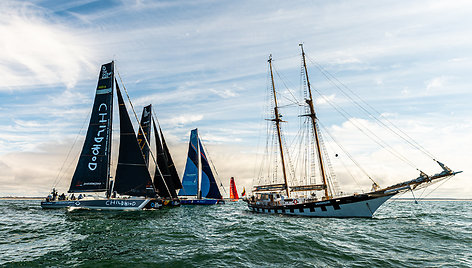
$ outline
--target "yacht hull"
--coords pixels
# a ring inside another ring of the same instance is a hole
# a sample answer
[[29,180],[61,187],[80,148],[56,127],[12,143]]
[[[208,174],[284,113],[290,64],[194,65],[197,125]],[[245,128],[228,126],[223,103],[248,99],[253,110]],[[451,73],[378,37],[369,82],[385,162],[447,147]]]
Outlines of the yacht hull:
[[50,209],[73,208],[81,209],[104,210],[140,210],[148,206],[150,210],[151,209],[157,209],[161,207],[161,206],[157,201],[152,199],[147,198],[145,199],[106,199],[84,200],[75,200],[53,201],[45,201],[41,202],[41,207],[44,209]]
[[181,199],[180,201],[181,205],[208,205],[223,204],[225,203],[224,200],[216,199]]
[[298,204],[280,205],[267,205],[254,203],[248,200],[248,206],[251,211],[258,213],[277,214],[312,217],[326,217],[349,218],[353,217],[362,218],[371,218],[377,209],[386,201],[397,193],[390,193],[388,194],[375,195],[369,194],[354,195],[346,197],[336,198],[327,201],[307,202]]

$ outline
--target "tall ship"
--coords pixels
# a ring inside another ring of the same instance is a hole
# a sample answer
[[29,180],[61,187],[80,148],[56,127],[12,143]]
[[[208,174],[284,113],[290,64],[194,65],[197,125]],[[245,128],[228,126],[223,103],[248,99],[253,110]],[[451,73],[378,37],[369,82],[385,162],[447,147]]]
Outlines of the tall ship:
[[[158,193],[165,197],[166,193],[160,188],[155,186],[158,179],[165,177],[159,165],[155,165],[158,172],[153,181],[148,169],[149,159],[149,139],[143,133],[149,132],[150,118],[146,113],[150,114],[151,106],[145,107],[137,136],[128,113],[122,94],[115,76],[114,61],[101,66],[95,97],[88,129],[79,159],[70,183],[67,197],[63,194],[59,196],[55,190],[41,203],[41,207],[46,209],[65,208],[75,208],[109,210],[126,210],[157,209],[162,206],[162,198]],[[120,140],[117,165],[114,180],[111,175],[111,158],[113,103],[115,90],[116,92],[119,112]],[[170,197],[172,192],[167,191]]]
[[302,59],[302,77],[304,93],[304,102],[297,105],[303,106],[302,112],[299,116],[304,126],[307,139],[298,145],[305,154],[301,159],[298,171],[294,171],[294,167],[290,164],[290,156],[287,151],[281,125],[283,121],[274,80],[274,75],[271,55],[268,60],[269,66],[270,91],[272,106],[272,118],[268,119],[268,133],[273,134],[272,129],[276,135],[271,135],[273,143],[278,147],[275,152],[276,164],[260,168],[269,170],[267,178],[258,178],[255,182],[251,196],[244,200],[248,203],[248,207],[252,212],[315,217],[360,217],[371,218],[382,204],[397,194],[424,188],[437,182],[445,180],[461,172],[455,172],[442,163],[432,158],[441,168],[441,172],[430,176],[418,169],[420,173],[419,177],[405,181],[383,188],[369,176],[368,177],[372,182],[372,189],[365,193],[343,194],[339,189],[322,137],[319,124],[319,119],[315,111],[313,96],[307,69],[305,51],[300,43]]
[[211,205],[224,203],[224,201],[210,165],[210,161],[208,158],[198,133],[198,129],[191,130],[187,161],[182,181],[182,189],[179,190],[178,196],[180,197],[180,201],[182,205]]

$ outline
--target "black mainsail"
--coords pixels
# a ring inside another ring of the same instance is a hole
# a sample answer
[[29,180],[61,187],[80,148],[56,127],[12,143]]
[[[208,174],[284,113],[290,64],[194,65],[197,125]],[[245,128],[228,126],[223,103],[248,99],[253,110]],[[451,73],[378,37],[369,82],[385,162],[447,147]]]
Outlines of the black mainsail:
[[162,130],[159,125],[160,136],[161,136],[164,153],[166,158],[167,164],[171,177],[173,184],[175,189],[182,189],[182,184],[171,156],[164,137]]
[[168,161],[163,148],[157,129],[155,121],[154,121],[153,127],[155,135],[156,149],[156,158],[157,165],[155,170],[154,183],[156,187],[159,191],[159,195],[163,197],[168,197],[177,198],[177,195],[169,168],[168,167]]
[[[152,105],[151,104],[149,105],[144,107],[140,123],[140,129],[139,127],[137,139],[143,155],[145,160],[146,165],[149,166],[149,159],[150,147],[148,146],[148,142],[150,142],[151,124],[151,109]],[[144,130],[144,135],[143,133]]]
[[110,158],[111,144],[112,122],[113,94],[114,68],[113,61],[102,66],[100,72],[90,121],[83,148],[68,191],[69,193],[78,192],[100,192],[107,191],[110,169]]
[[116,172],[114,190],[123,195],[140,196],[155,196],[156,192],[153,186],[150,174],[147,167],[145,160],[137,139],[123,99],[117,83],[116,84],[116,89],[118,98],[120,121],[120,141],[118,162]]
[[[63,195],[58,197],[55,187],[46,200],[41,202],[41,207],[47,209],[74,208],[109,210],[126,210],[157,209],[162,207],[158,200],[148,167],[150,149],[149,142],[151,127],[151,106],[145,107],[145,112],[140,124],[141,134],[136,136],[121,93],[114,75],[114,61],[101,66],[97,88],[89,125],[80,157],[69,188],[69,193],[88,192],[106,192],[106,196],[94,195],[79,195],[77,200],[73,193],[68,197]],[[114,182],[110,180],[112,125],[114,84],[118,97],[120,124],[120,141],[118,161]],[[116,192],[127,197],[116,196]],[[140,137],[142,142],[137,142]],[[176,204],[172,201],[171,205]],[[137,196],[132,198],[128,196]]]

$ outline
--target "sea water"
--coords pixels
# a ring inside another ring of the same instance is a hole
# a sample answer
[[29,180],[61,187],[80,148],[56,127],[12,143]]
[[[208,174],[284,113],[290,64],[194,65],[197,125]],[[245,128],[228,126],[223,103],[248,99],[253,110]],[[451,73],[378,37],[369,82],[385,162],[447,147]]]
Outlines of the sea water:
[[0,205],[0,265],[10,267],[210,267],[439,267],[472,267],[472,201],[420,201],[418,205],[411,201],[391,201],[383,205],[372,219],[309,218],[252,213],[243,202],[234,202],[223,205],[205,206],[185,206],[154,211],[139,211],[131,212],[72,210],[42,210],[38,200],[1,200]]

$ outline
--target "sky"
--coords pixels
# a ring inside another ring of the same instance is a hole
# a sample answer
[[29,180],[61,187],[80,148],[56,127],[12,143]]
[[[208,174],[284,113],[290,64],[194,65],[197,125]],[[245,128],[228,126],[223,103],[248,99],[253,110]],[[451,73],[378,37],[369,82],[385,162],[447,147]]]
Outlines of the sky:
[[[317,113],[321,123],[382,186],[416,178],[420,169],[431,175],[441,171],[439,166],[376,125],[374,119],[356,110],[339,89],[323,77],[317,66],[331,74],[373,107],[386,119],[394,123],[451,169],[465,171],[440,185],[418,194],[429,197],[470,198],[472,187],[470,171],[472,120],[470,77],[472,66],[472,5],[470,1],[251,1],[99,1],[89,0],[67,1],[6,1],[0,3],[0,149],[0,196],[45,196],[54,185],[62,192],[67,190],[82,144],[90,114],[100,66],[113,60],[139,116],[143,106],[152,103],[163,129],[179,173],[183,174],[190,130],[198,128],[222,183],[227,186],[232,175],[239,189],[250,190],[257,173],[261,147],[264,143],[267,100],[267,58],[272,54],[276,71],[276,87],[284,103],[284,97],[300,90],[300,50],[298,44],[303,43],[307,54],[311,82],[316,90]],[[371,129],[414,163],[415,168],[400,162],[383,148],[371,146],[355,125]],[[336,175],[341,186],[347,192],[368,189],[370,184],[358,170],[352,172],[359,182],[353,183],[342,170]],[[284,125],[288,141],[295,136],[297,119]],[[337,116],[327,100],[350,112],[347,117]],[[330,157],[334,167],[346,156],[341,152],[339,157]]]

